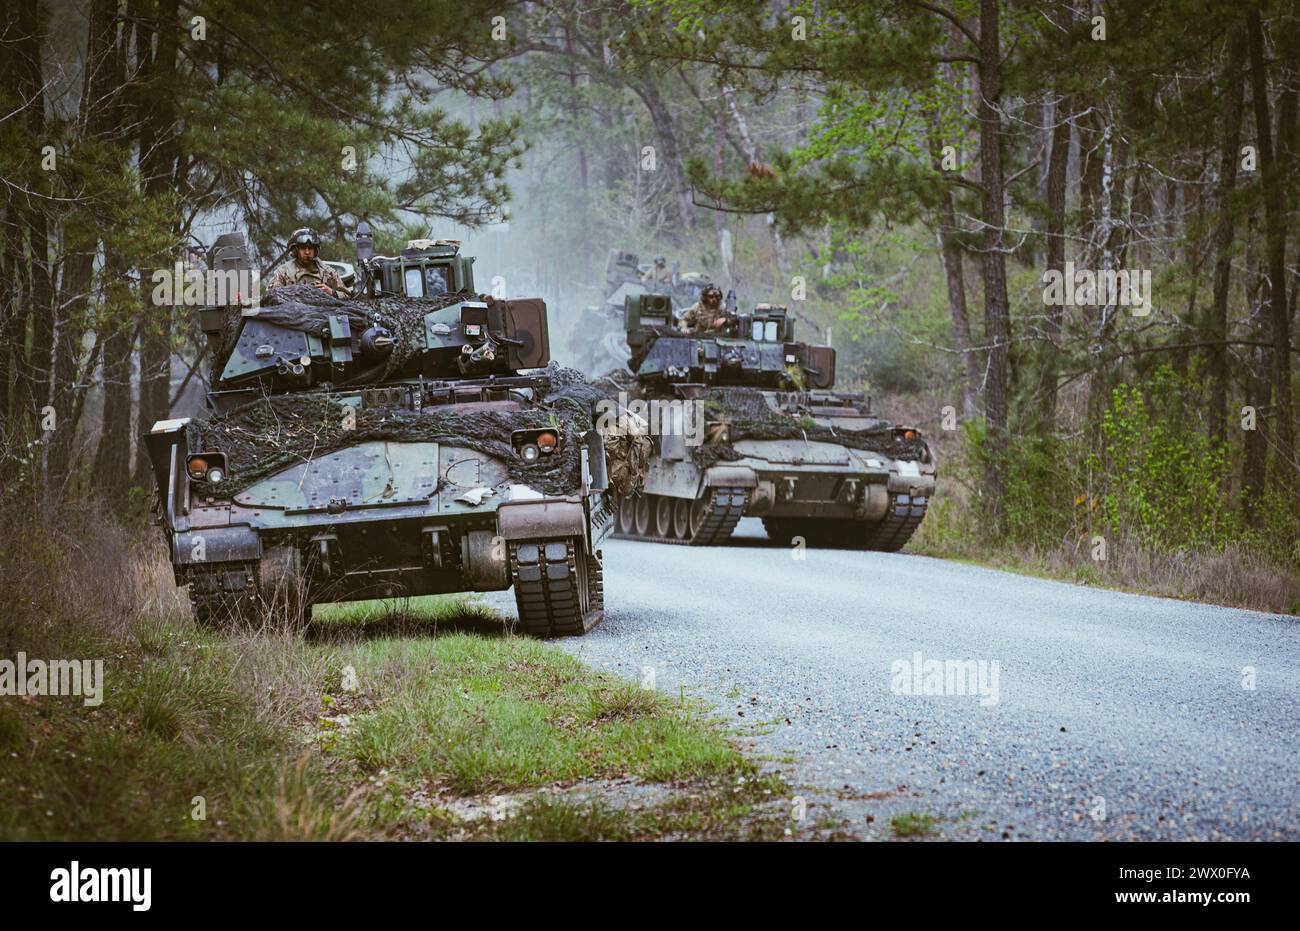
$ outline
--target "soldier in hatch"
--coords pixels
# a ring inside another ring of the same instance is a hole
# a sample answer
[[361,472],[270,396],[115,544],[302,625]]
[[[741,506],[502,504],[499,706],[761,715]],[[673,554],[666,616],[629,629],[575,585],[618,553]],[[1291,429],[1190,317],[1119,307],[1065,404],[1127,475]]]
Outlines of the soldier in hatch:
[[723,304],[723,294],[718,286],[710,284],[704,288],[697,303],[685,310],[679,320],[679,329],[684,333],[714,332],[723,328],[727,321],[727,314]]
[[302,283],[311,284],[329,294],[344,298],[351,296],[338,273],[319,259],[317,255],[320,243],[319,236],[309,228],[300,228],[292,234],[289,245],[294,258],[281,264],[273,273],[265,289],[269,290],[279,287]]
[[642,284],[648,287],[671,285],[674,273],[667,267],[665,256],[657,256],[651,268],[642,275]]

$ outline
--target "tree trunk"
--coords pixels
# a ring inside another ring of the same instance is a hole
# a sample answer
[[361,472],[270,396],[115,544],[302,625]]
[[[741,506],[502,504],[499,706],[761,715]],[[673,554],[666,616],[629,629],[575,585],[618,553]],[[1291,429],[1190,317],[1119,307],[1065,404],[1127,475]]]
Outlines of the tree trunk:
[[661,161],[670,174],[671,182],[677,198],[679,221],[688,228],[695,227],[696,215],[672,116],[660,94],[655,76],[648,68],[643,71],[640,81],[633,85],[635,90],[646,106],[656,131],[656,136],[662,149]]
[[1284,500],[1294,500],[1300,493],[1300,468],[1295,459],[1295,425],[1292,386],[1291,306],[1295,301],[1288,301],[1285,284],[1288,225],[1294,205],[1294,183],[1292,174],[1296,151],[1297,107],[1297,79],[1300,75],[1297,46],[1300,41],[1300,31],[1294,18],[1283,26],[1283,41],[1278,44],[1286,50],[1283,60],[1282,90],[1278,103],[1279,118],[1274,147],[1278,189],[1281,201],[1276,210],[1281,216],[1280,242],[1274,247],[1273,266],[1283,269],[1283,283],[1272,305],[1273,349],[1272,374],[1278,425],[1273,452],[1275,459],[1275,480],[1281,485]]
[[[1079,212],[1085,223],[1091,221],[1096,211],[1096,203],[1101,195],[1105,154],[1104,135],[1105,126],[1095,98],[1084,96],[1081,102],[1085,111],[1079,122],[1079,139],[1078,158]],[[1090,240],[1086,250],[1091,255],[1097,244]]]
[[[760,156],[749,132],[748,125],[736,102],[734,90],[730,85],[723,84],[722,91],[724,102],[738,133],[746,160],[751,165],[759,164]],[[778,268],[783,277],[788,276],[789,268],[785,245],[776,224],[776,219],[774,213],[768,213],[765,219],[776,257]]]
[[[1241,488],[1241,505],[1244,519],[1248,526],[1258,526],[1263,513],[1259,503],[1267,483],[1267,454],[1270,437],[1270,421],[1266,414],[1271,404],[1271,382],[1267,376],[1270,362],[1269,349],[1261,347],[1250,347],[1245,356],[1245,405],[1254,409],[1256,413],[1255,429],[1244,431]],[[1260,293],[1266,286],[1262,260],[1255,255],[1254,238],[1248,231],[1247,241],[1251,246],[1248,251],[1247,266],[1252,269],[1248,291],[1248,304],[1252,309],[1250,316],[1257,320],[1255,340],[1267,345],[1271,331],[1268,318],[1263,312]]]
[[939,235],[943,265],[956,345],[963,362],[962,406],[963,418],[975,417],[978,412],[979,369],[972,348],[972,341],[965,289],[962,248],[957,240],[957,228],[951,192],[946,190],[941,195],[941,227]]
[[[13,441],[17,439],[11,432],[13,425],[20,421],[20,415],[14,400],[15,379],[19,377],[26,340],[26,317],[23,295],[25,280],[21,229],[16,205],[6,198],[5,206],[0,211],[0,423],[7,425],[0,440]],[[16,54],[0,55],[0,87],[21,88],[22,83]],[[6,35],[17,35],[17,6],[6,8],[0,16],[0,30]],[[0,462],[9,462],[8,457],[2,457]]]
[[[1050,151],[1046,182],[1046,268],[1065,275],[1065,231],[1066,187],[1071,139],[1072,96],[1067,94],[1059,98],[1054,109]],[[1040,419],[1046,432],[1055,430],[1058,389],[1058,359],[1064,313],[1064,307],[1058,304],[1046,308],[1046,333],[1048,340],[1042,344],[1042,363],[1040,367]]]
[[1002,529],[1005,508],[1005,477],[1008,417],[1008,360],[1011,335],[1004,252],[1002,246],[1004,176],[1001,154],[1001,129],[999,119],[1001,86],[998,0],[980,0],[979,101],[978,108],[983,205],[983,266],[986,340],[990,347],[985,400],[988,457],[985,477],[987,486],[991,529],[996,533]]
[[[28,200],[15,198],[15,218],[18,235],[26,231],[29,255],[25,261],[30,264],[29,306],[24,314],[31,319],[31,350],[17,370],[15,381],[15,405],[38,422],[42,407],[49,403],[53,370],[54,322],[53,290],[49,249],[48,216]],[[18,89],[21,100],[30,102],[25,112],[27,135],[34,140],[45,140],[45,101],[41,36],[43,21],[38,0],[17,0],[17,33],[14,43],[19,79]],[[39,170],[33,170],[29,178],[34,189],[46,187]],[[26,320],[15,324],[25,331]]]
[[[68,476],[85,392],[95,367],[93,358],[84,373],[79,372],[83,341],[87,331],[91,291],[94,285],[94,266],[104,224],[78,224],[65,231],[65,256],[57,305],[59,310],[55,360],[54,406],[60,428],[52,438],[49,456],[49,475],[51,483],[59,486]],[[94,0],[89,11],[85,75],[79,118],[82,136],[100,143],[116,141],[122,120],[120,93],[125,80],[125,54],[118,37],[118,5],[116,0]],[[83,211],[94,212],[92,207],[82,207]]]
[[[94,463],[93,486],[107,501],[116,503],[123,500],[130,482],[131,454],[131,370],[134,328],[129,320],[117,321],[104,344],[103,355],[103,384],[104,402],[101,432]],[[120,261],[110,256],[108,263],[110,277],[125,275]]]
[[1227,413],[1228,371],[1226,339],[1228,335],[1228,303],[1231,269],[1231,255],[1235,234],[1235,215],[1230,202],[1236,179],[1239,160],[1244,91],[1243,68],[1246,44],[1244,33],[1239,28],[1233,30],[1228,41],[1228,56],[1221,81],[1224,91],[1221,117],[1223,133],[1220,155],[1219,178],[1215,198],[1218,214],[1214,236],[1215,259],[1212,310],[1206,336],[1212,343],[1207,352],[1208,370],[1211,386],[1211,398],[1209,414],[1209,433],[1220,440],[1224,439]]
[[86,334],[89,295],[93,282],[93,266],[98,243],[93,240],[81,240],[65,231],[66,254],[57,303],[57,326],[55,342],[51,402],[55,412],[58,428],[50,438],[47,467],[47,478],[52,488],[62,486],[68,476],[78,424],[75,415],[77,393],[86,390],[78,374],[84,338]]
[[[1042,201],[1045,191],[1047,165],[1046,160],[1049,133],[1045,125],[1049,110],[1047,101],[1043,93],[1033,93],[1024,103],[1023,154],[1026,166],[1037,159],[1038,163],[1031,176],[1034,180],[1035,198]],[[1037,248],[1042,241],[1045,230],[1044,217],[1035,214],[1030,221],[1031,236],[1027,237],[1022,247],[1024,259],[1031,266],[1038,260]]]
[[[964,276],[963,250],[958,239],[959,228],[957,224],[951,189],[946,187],[940,193],[938,219],[939,223],[938,236],[956,347],[961,356],[963,368],[963,380],[961,390],[961,411],[964,418],[976,417],[980,381],[978,364],[973,352]],[[931,121],[929,144],[936,171],[942,171],[942,156],[943,140],[939,137],[937,119]]]
[[[1098,272],[1113,272],[1120,264],[1119,256],[1123,225],[1119,217],[1123,203],[1124,177],[1123,170],[1127,155],[1127,146],[1122,129],[1122,121],[1115,118],[1113,110],[1109,110],[1102,122],[1103,130],[1100,158],[1096,160],[1101,167],[1099,187],[1093,202],[1101,214],[1091,236],[1088,268]],[[1090,374],[1088,397],[1088,420],[1091,440],[1095,448],[1100,439],[1101,421],[1110,402],[1114,372],[1108,365],[1096,365]],[[1099,303],[1099,309],[1091,323],[1094,327],[1090,350],[1095,359],[1106,358],[1114,336],[1118,307],[1114,302]]]
[[[172,138],[173,107],[171,97],[176,62],[178,25],[178,0],[160,0],[156,22],[157,50],[144,79],[140,147],[145,194],[160,196],[171,186],[174,172],[174,142]],[[173,308],[147,305],[140,340],[140,429],[145,432],[158,420],[167,419],[170,414],[171,334]],[[137,446],[135,484],[148,487],[152,480],[151,468],[143,442]],[[141,33],[148,39],[148,29]]]
[[[91,478],[93,487],[111,504],[124,502],[130,479],[131,457],[132,358],[135,322],[126,310],[131,306],[131,291],[126,264],[117,248],[106,239],[104,243],[103,286],[95,324],[102,347],[102,378],[104,403],[100,434]],[[96,0],[92,6],[90,49],[99,51],[90,59],[98,64],[87,97],[102,107],[100,111],[89,115],[88,123],[97,134],[110,132],[120,136],[126,115],[123,93],[126,51],[124,39],[117,36],[118,0]],[[93,369],[87,373],[86,382],[93,374]]]
[[[1257,7],[1246,15],[1251,66],[1252,100],[1254,110],[1264,208],[1267,249],[1267,281],[1265,287],[1264,316],[1269,320],[1273,345],[1272,374],[1273,409],[1270,413],[1271,435],[1279,474],[1284,475],[1290,470],[1294,444],[1291,419],[1290,346],[1285,257],[1287,212],[1289,208],[1289,189],[1284,168],[1295,120],[1295,93],[1287,81],[1279,105],[1278,143],[1275,158],[1268,98],[1263,34],[1260,15]],[[1260,485],[1259,494],[1264,494],[1266,486]]]
[[[15,419],[10,408],[12,375],[18,355],[20,286],[17,279],[17,268],[12,259],[12,236],[10,230],[12,219],[12,209],[0,213],[0,423],[11,425]],[[4,79],[4,70],[0,67],[0,80]],[[0,433],[0,443],[7,438]]]

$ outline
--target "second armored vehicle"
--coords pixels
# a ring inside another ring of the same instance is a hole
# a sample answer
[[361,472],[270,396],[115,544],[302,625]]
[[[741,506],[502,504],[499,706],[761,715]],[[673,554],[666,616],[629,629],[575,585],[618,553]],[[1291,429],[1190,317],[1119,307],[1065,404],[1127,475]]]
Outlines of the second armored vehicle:
[[732,315],[723,331],[686,335],[677,331],[668,297],[648,294],[628,298],[625,313],[635,390],[649,416],[656,445],[642,494],[621,501],[616,532],[619,536],[693,545],[725,542],[742,516],[760,516],[770,537],[785,544],[799,537],[808,544],[898,551],[923,519],[935,484],[936,464],[932,449],[918,431],[873,417],[868,398],[834,392],[835,350],[794,341],[793,323],[783,306],[758,305],[751,313]]

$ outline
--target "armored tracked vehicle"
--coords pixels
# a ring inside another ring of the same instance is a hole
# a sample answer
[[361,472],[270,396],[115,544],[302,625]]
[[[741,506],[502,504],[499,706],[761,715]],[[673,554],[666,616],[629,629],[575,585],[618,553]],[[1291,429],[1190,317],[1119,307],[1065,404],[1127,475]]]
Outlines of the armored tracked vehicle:
[[[146,437],[177,584],[187,585],[197,618],[215,624],[308,617],[315,603],[427,594],[515,589],[521,628],[537,636],[582,634],[603,618],[601,543],[614,524],[604,444],[593,418],[594,391],[574,373],[549,364],[546,306],[538,299],[496,300],[475,293],[471,259],[452,241],[415,240],[398,256],[375,256],[360,235],[355,299],[341,299],[305,284],[269,290],[255,308],[231,301],[199,312],[214,360],[213,388],[202,416],[157,422]],[[208,266],[220,274],[249,268],[242,235],[227,234],[212,249]]]
[[834,392],[835,350],[794,341],[793,322],[784,307],[760,304],[750,313],[730,314],[722,331],[685,335],[676,330],[669,297],[650,294],[629,298],[625,310],[635,390],[652,427],[655,445],[642,494],[621,500],[615,535],[675,544],[708,545],[725,542],[742,516],[760,516],[771,539],[787,544],[800,537],[809,545],[900,550],[923,519],[935,483],[936,465],[932,449],[918,431],[873,417],[867,397]]

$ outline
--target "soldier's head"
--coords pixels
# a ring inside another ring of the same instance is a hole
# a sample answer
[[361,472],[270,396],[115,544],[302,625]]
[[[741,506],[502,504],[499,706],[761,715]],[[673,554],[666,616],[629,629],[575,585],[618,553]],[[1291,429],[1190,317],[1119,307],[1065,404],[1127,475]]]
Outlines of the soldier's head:
[[289,243],[290,249],[296,260],[300,262],[308,262],[315,258],[320,244],[319,236],[309,228],[300,228],[293,233]]
[[663,256],[657,256],[654,260],[654,264],[655,268],[660,269],[664,268],[666,265],[666,258]]
[[711,309],[718,309],[721,305],[723,296],[721,290],[715,285],[707,285],[701,293],[701,301],[702,305]]

